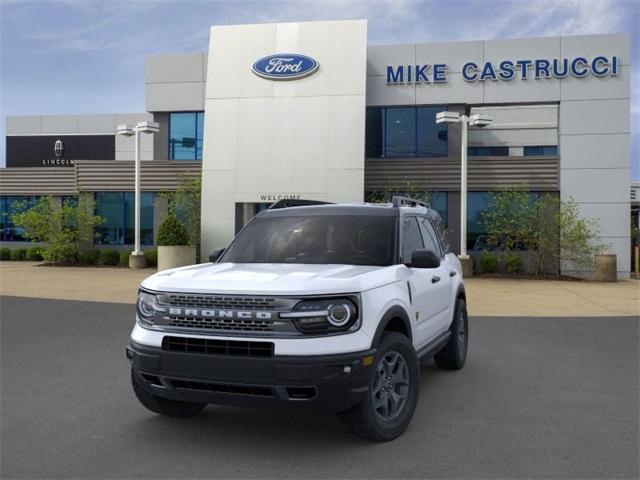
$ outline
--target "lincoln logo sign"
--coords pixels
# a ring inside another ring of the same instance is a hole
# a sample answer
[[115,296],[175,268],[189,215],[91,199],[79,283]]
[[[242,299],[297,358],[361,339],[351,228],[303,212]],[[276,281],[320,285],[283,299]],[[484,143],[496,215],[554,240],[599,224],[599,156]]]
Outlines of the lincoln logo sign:
[[[601,55],[590,58],[578,56],[570,58],[502,60],[502,61],[482,63],[470,62],[463,63],[460,69],[462,77],[466,82],[509,81],[516,79],[524,80],[533,79],[537,80],[554,78],[559,79],[567,77],[582,78],[589,76],[600,77],[614,77],[618,74],[620,67],[620,60],[618,56],[605,56]],[[435,84],[447,82],[448,65],[443,63],[438,64],[390,65],[386,66],[386,84]]]
[[252,71],[258,76],[266,79],[275,80],[294,80],[309,76],[317,71],[319,66],[318,62],[312,58],[304,55],[296,54],[275,54],[260,58],[252,65]]
[[54,146],[54,153],[55,155],[58,159],[62,157],[64,153],[64,146],[63,141],[59,139],[55,141]]

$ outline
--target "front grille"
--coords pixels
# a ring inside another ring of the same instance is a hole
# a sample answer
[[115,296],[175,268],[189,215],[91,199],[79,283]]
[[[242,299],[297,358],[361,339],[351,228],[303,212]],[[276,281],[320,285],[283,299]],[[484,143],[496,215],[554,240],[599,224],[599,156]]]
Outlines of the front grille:
[[199,338],[197,338],[167,336],[163,338],[162,346],[163,350],[168,351],[213,355],[255,357],[273,357],[274,343],[270,342],[237,341]]
[[272,398],[275,396],[273,389],[269,387],[246,385],[240,385],[216,383],[172,379],[168,378],[167,381],[173,388],[179,389],[194,390],[237,395],[245,395]]
[[276,299],[272,297],[257,297],[235,296],[213,295],[185,294],[169,294],[169,305],[175,307],[195,307],[207,309],[230,309],[253,310],[273,310],[278,308]]
[[273,320],[245,319],[213,318],[209,317],[205,318],[180,316],[169,316],[170,321],[169,325],[176,327],[212,330],[227,331],[262,332],[269,332],[273,331]]

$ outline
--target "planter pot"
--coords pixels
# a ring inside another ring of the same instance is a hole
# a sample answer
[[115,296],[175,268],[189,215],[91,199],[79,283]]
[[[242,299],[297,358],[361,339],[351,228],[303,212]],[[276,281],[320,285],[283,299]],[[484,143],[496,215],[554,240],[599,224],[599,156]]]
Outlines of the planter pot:
[[196,263],[196,246],[158,246],[158,269],[159,271],[182,266],[192,265]]
[[595,280],[602,282],[613,282],[617,281],[617,259],[615,254],[601,254],[595,256]]

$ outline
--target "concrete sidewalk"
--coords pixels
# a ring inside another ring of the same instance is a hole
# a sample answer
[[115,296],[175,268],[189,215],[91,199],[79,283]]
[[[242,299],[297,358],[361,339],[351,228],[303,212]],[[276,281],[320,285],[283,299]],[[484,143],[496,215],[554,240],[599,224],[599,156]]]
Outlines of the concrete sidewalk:
[[[631,280],[614,283],[600,283],[580,281],[556,281],[471,278],[466,280],[467,294],[470,313],[475,316],[513,316],[517,317],[532,316],[640,316],[640,281]],[[45,267],[33,262],[0,262],[0,295],[39,298],[121,303],[134,303],[139,283],[155,271],[151,269],[138,270],[104,267]]]

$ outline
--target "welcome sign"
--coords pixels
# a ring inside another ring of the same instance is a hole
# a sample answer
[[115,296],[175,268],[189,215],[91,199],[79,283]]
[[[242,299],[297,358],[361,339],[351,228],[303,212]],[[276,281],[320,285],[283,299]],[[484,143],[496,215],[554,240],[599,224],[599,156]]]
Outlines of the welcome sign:
[[[620,60],[618,56],[606,56],[601,55],[591,58],[581,57],[565,58],[512,60],[508,59],[497,62],[487,62],[480,64],[473,62],[467,62],[463,64],[461,71],[463,79],[468,82],[487,81],[510,81],[515,79],[526,80],[532,78],[537,80],[541,79],[562,78],[570,76],[577,78],[583,78],[589,76],[599,77],[614,76],[618,75]],[[386,83],[391,85],[402,84],[428,84],[447,83],[448,64],[417,64],[415,65],[387,65],[386,70]]]

